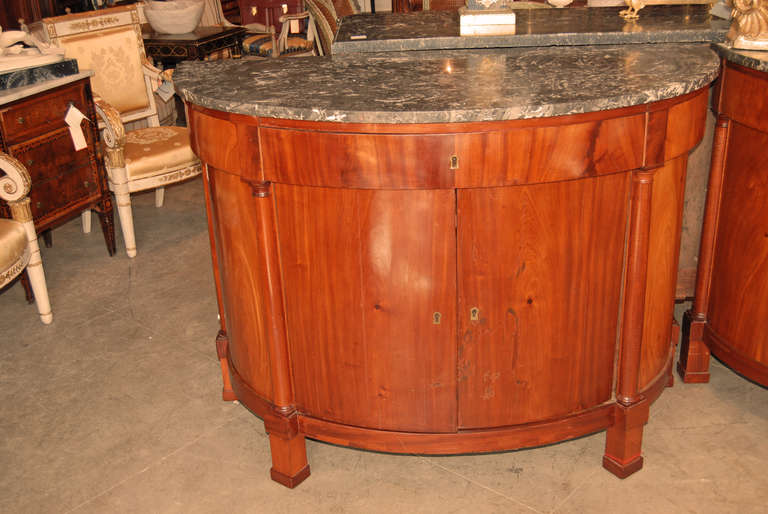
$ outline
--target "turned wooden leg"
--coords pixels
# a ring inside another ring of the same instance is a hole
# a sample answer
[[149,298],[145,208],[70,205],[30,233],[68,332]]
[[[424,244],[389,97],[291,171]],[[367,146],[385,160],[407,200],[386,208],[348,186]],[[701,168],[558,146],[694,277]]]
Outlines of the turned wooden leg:
[[127,255],[132,258],[136,256],[136,246],[134,228],[132,217],[132,210],[130,200],[130,196],[127,192],[119,193],[116,191],[115,193],[118,215],[125,243]]
[[270,473],[273,480],[289,488],[294,488],[307,478],[310,474],[310,469],[307,461],[305,439],[303,435],[297,434],[287,439],[282,438],[279,434],[269,434],[272,460],[272,466]]
[[52,232],[50,229],[45,231],[41,234],[46,248],[51,248],[53,245],[52,236]]
[[91,213],[90,209],[85,209],[81,214],[82,225],[83,233],[87,234],[91,232]]
[[630,406],[616,405],[614,413],[614,424],[607,429],[605,453],[603,459],[603,467],[621,479],[625,478],[642,468],[643,464],[643,458],[641,452],[643,428],[649,417],[649,402],[644,399],[639,402],[635,403]]
[[233,401],[237,400],[235,393],[232,387],[227,357],[228,338],[226,333],[224,330],[220,330],[216,338],[216,342],[217,354],[221,365],[223,386],[222,393],[222,399],[225,401]]
[[114,228],[113,212],[110,205],[108,210],[99,211],[98,214],[101,227],[109,255],[112,256],[116,253],[116,246]]
[[162,207],[164,203],[164,196],[165,188],[163,187],[159,187],[155,189],[155,206],[158,207]]
[[696,319],[695,315],[689,310],[685,312],[683,322],[683,333],[679,359],[677,369],[680,376],[685,383],[707,383],[710,377],[709,370],[710,351],[703,340],[703,332],[707,322],[703,319]]

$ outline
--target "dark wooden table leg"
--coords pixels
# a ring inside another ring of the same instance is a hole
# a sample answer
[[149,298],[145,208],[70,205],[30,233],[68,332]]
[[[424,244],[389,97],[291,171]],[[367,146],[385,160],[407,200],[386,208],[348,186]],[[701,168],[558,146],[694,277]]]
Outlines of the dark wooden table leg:
[[41,235],[42,235],[44,242],[46,248],[51,248],[53,244],[52,237],[52,232],[50,229],[43,231]]

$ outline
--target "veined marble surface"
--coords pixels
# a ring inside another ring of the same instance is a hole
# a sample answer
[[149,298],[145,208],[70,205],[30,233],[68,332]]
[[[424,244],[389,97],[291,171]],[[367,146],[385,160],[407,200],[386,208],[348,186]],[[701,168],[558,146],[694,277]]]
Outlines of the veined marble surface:
[[525,9],[515,10],[517,17],[515,35],[487,36],[459,36],[459,14],[455,11],[424,11],[408,13],[384,13],[355,15],[343,18],[332,48],[332,53],[372,52],[437,49],[620,44],[710,42],[723,42],[731,22],[708,15],[709,5],[677,5],[673,6],[648,6],[641,10],[637,21],[626,21],[618,15],[622,7],[550,9]]
[[719,74],[719,60],[708,44],[684,45],[670,44],[526,48],[351,54],[328,57],[306,57],[291,59],[227,60],[181,63],[175,72],[174,81],[177,92],[190,103],[221,111],[266,117],[305,120],[372,123],[423,123],[507,120],[563,115],[611,109],[652,102],[678,96],[706,86]]
[[0,73],[0,91],[27,86],[53,79],[75,74],[79,72],[78,64],[75,59],[63,59],[58,62],[37,66],[26,67]]
[[768,52],[762,51],[735,49],[728,45],[724,44],[715,44],[713,47],[717,53],[729,61],[755,70],[764,72],[768,71]]
[[90,70],[83,70],[75,74],[48,80],[20,87],[0,91],[0,106],[7,104],[11,102],[37,94],[84,78],[93,76],[94,72]]

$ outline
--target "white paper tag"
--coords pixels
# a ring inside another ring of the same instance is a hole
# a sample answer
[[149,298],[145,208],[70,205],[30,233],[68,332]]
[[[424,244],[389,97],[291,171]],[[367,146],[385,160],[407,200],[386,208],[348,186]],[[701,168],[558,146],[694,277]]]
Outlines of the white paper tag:
[[155,92],[165,103],[173,96],[175,92],[173,87],[170,82],[166,81],[162,81],[164,82],[158,88]]
[[71,103],[63,121],[68,125],[71,137],[76,151],[78,151],[87,147],[85,136],[81,126],[81,121],[88,118]]
[[299,33],[299,20],[290,20],[290,33]]

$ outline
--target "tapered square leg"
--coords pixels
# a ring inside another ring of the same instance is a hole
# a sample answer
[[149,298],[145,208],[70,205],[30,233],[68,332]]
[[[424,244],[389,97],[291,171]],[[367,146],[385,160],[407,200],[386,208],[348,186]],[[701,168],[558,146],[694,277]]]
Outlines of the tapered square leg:
[[226,332],[222,330],[217,333],[216,342],[217,355],[220,361],[222,373],[222,381],[223,385],[222,392],[222,397],[223,401],[233,401],[237,400],[236,396],[232,387],[227,357],[228,340]]
[[269,434],[272,460],[273,465],[270,471],[273,480],[289,488],[294,488],[303,481],[310,475],[310,469],[307,461],[305,439],[303,435],[297,434],[287,439],[282,438],[278,435],[274,434]]
[[684,315],[682,331],[683,332],[680,353],[680,358],[678,362],[677,370],[684,383],[704,383],[708,382],[710,377],[709,370],[710,351],[703,340],[703,334],[706,321],[695,319],[691,311],[686,311]]
[[607,429],[605,453],[603,459],[603,467],[621,479],[625,478],[642,468],[643,464],[643,458],[641,454],[643,428],[648,419],[649,413],[649,402],[644,399],[628,407],[617,404],[614,415],[614,424]]

